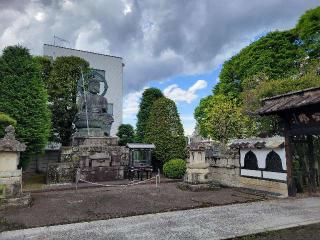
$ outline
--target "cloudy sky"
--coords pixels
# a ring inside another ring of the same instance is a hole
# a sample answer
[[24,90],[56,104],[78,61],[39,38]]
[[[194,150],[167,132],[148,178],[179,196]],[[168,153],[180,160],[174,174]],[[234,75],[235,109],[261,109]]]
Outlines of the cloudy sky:
[[125,65],[124,72],[125,87],[124,122],[135,124],[138,104],[143,89],[151,86],[160,88],[166,96],[174,100],[178,107],[185,129],[185,133],[191,133],[194,126],[193,112],[201,98],[210,94],[213,86],[217,83],[221,65],[224,61],[254,40],[270,31],[288,29],[293,28],[300,15],[309,9],[320,5],[320,0],[162,0],[51,0],[0,0],[0,48],[18,43],[24,45],[30,49],[32,54],[42,55],[42,47],[44,43],[53,43],[53,36],[56,35],[69,41],[69,43],[60,43],[67,47],[120,56],[124,58]]

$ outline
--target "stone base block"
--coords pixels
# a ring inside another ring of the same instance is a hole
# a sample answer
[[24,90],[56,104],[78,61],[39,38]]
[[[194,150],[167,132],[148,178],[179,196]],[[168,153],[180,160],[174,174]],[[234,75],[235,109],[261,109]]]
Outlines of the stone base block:
[[123,179],[124,177],[124,167],[120,166],[121,167],[116,166],[112,166],[110,167],[102,167],[90,168],[86,168],[81,170],[81,178],[87,181],[96,182],[106,181]]
[[0,210],[3,209],[10,207],[19,207],[28,206],[31,202],[31,197],[30,193],[24,193],[19,196],[20,197],[10,198],[0,199]]
[[186,172],[185,178],[185,182],[190,183],[198,184],[199,183],[206,183],[210,181],[210,179],[208,179],[209,170],[207,167],[206,169],[202,168],[196,169],[197,168],[190,169],[189,167]]
[[73,140],[73,146],[117,146],[118,144],[118,138],[116,137],[105,137],[101,136],[103,137],[74,137]]
[[205,183],[199,184],[193,184],[182,182],[184,183],[178,183],[178,188],[182,190],[195,191],[193,192],[202,191],[206,191],[220,189],[220,188],[219,184],[213,182],[204,184]]
[[240,177],[240,183],[242,187],[247,188],[258,190],[260,191],[272,193],[278,196],[285,197],[289,196],[288,195],[288,193],[287,184],[283,182],[279,182],[266,180],[252,178],[244,177]]
[[22,187],[21,175],[19,176],[14,176],[4,177],[0,177],[0,199],[11,198],[13,198],[21,195]]

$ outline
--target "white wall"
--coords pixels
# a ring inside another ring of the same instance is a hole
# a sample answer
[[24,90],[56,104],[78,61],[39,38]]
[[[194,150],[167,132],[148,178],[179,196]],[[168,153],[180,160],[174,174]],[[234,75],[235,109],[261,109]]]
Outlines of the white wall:
[[[240,152],[240,161],[241,167],[244,167],[244,159],[247,152],[251,151],[256,155],[258,163],[258,168],[263,169],[266,167],[266,158],[268,154],[272,151],[276,152],[280,157],[281,158],[282,166],[283,170],[287,170],[285,154],[285,149],[283,148],[277,148],[273,149],[241,149]],[[286,181],[287,175],[287,173],[283,173],[273,172],[261,170],[257,170],[241,169],[240,172],[241,172],[241,176],[245,176],[256,177],[264,179],[271,179],[283,181]]]
[[105,76],[107,83],[109,87],[106,95],[105,96],[109,103],[113,103],[113,112],[114,122],[111,129],[111,136],[115,136],[116,133],[119,126],[122,122],[123,112],[123,63],[122,58],[84,51],[73,49],[50,45],[44,44],[43,55],[48,56],[55,58],[61,56],[77,56],[82,58],[88,61],[90,65],[90,68],[99,69],[105,71]]
[[251,151],[250,150],[256,155],[258,163],[258,167],[261,168],[265,168],[266,166],[266,157],[272,150],[278,154],[280,156],[282,164],[283,170],[287,170],[285,154],[285,149],[283,148],[276,148],[274,149],[241,149],[240,151],[240,155],[241,167],[245,166],[244,165],[244,158],[247,152]]

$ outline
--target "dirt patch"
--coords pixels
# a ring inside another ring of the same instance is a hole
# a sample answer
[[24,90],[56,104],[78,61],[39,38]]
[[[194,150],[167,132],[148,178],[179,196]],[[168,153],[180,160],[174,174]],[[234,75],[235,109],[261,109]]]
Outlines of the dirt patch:
[[33,193],[33,205],[27,208],[18,208],[6,209],[0,212],[0,216],[9,228],[4,227],[1,230],[11,229],[26,228],[69,223],[121,217],[161,212],[222,205],[254,201],[263,199],[261,197],[239,189],[229,188],[223,188],[212,191],[195,192],[189,191],[184,191],[177,188],[177,183],[162,183],[160,188],[156,188],[154,184],[139,185],[127,187],[103,188],[79,189],[78,191],[69,190]]
[[233,238],[231,239],[238,240],[304,240],[302,239],[309,240],[319,240],[320,238],[320,224],[312,224],[314,225],[302,226],[303,227],[290,228],[282,230],[269,232],[253,235],[246,236],[237,238]]

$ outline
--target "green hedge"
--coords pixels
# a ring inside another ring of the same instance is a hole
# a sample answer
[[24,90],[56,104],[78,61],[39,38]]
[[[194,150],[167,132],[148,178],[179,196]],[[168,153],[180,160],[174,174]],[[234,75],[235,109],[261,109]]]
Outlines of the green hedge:
[[6,127],[10,125],[15,126],[16,126],[16,121],[14,119],[7,115],[1,112],[0,113],[0,137],[1,139],[4,135],[4,131]]
[[163,169],[164,175],[169,178],[175,179],[179,179],[183,177],[186,171],[186,161],[181,159],[174,159],[170,160],[164,164]]

